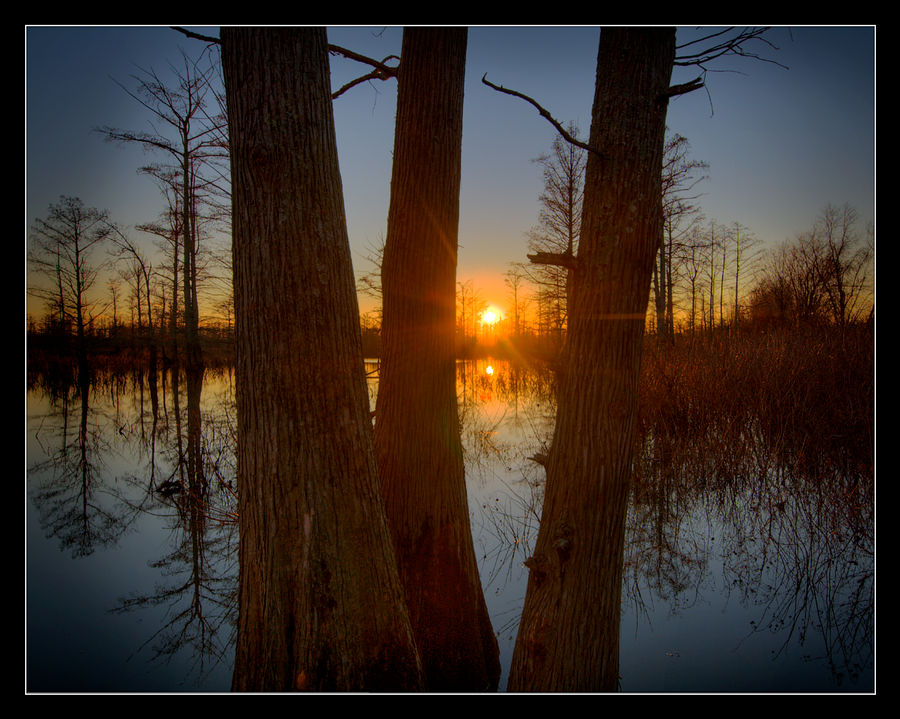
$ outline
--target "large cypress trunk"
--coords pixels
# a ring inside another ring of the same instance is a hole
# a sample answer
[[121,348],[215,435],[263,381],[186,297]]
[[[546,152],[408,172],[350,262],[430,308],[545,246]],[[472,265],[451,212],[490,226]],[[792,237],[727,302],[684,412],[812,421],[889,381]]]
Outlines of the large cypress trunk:
[[406,29],[403,36],[398,92],[393,171],[387,233],[382,262],[383,321],[382,336],[383,347],[378,390],[375,431],[380,480],[410,615],[429,690],[483,690],[496,688],[499,675],[498,649],[486,608],[472,544],[457,409],[454,336],[456,272],[464,77],[467,29]]
[[228,104],[232,167],[240,537],[240,606],[233,688],[237,690],[403,690],[420,688],[420,669],[378,488],[372,431],[362,360],[358,312],[343,206],[331,106],[325,29],[318,28],[222,28],[222,54]]
[[590,153],[587,166],[582,230],[573,284],[567,342],[564,352],[555,432],[547,465],[547,484],[535,554],[526,562],[531,572],[509,682],[509,690],[576,691],[615,690],[618,679],[619,627],[625,518],[631,473],[642,339],[654,258],[661,234],[661,179],[668,86],[674,58],[674,29],[614,29],[601,30],[590,144],[598,151]]

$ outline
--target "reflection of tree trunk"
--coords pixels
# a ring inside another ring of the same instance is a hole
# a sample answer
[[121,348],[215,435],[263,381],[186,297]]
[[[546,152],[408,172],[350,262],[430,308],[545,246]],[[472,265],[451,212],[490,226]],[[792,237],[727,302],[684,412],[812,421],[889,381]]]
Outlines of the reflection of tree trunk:
[[81,486],[81,552],[85,555],[92,553],[92,538],[89,497],[92,493],[91,482],[92,478],[91,465],[88,454],[88,433],[89,399],[90,385],[87,373],[79,373],[79,380],[81,399],[81,413],[79,429],[79,459],[78,464]]
[[184,457],[184,453],[181,415],[180,392],[180,370],[177,366],[173,366],[170,372],[172,388],[171,392],[175,425],[176,454],[179,459],[177,468],[179,479],[183,486],[185,481],[184,468],[184,462],[180,459]]
[[[170,506],[178,511],[172,518],[170,551],[151,565],[160,571],[163,581],[148,594],[133,594],[122,600],[114,611],[125,612],[156,606],[166,609],[164,622],[151,626],[152,633],[140,648],[151,647],[154,659],[168,660],[177,653],[186,652],[195,659],[195,666],[202,675],[207,668],[207,661],[226,661],[236,618],[233,614],[237,578],[231,570],[234,524],[217,521],[215,497],[209,484],[210,472],[204,468],[217,466],[215,458],[234,450],[233,446],[213,429],[225,408],[207,404],[204,416],[200,414],[201,392],[203,377],[199,372],[186,372],[186,436],[181,435],[182,424],[178,420],[175,434],[167,432],[168,450],[174,449],[175,465],[168,476],[174,479],[155,488],[157,426],[158,416],[154,413],[148,449],[149,484],[157,490],[157,498],[150,507],[155,517]],[[174,396],[175,408],[179,407],[180,397]],[[176,379],[173,385],[177,393],[178,383]]]
[[203,473],[202,456],[202,443],[200,402],[203,380],[204,368],[200,366],[187,369],[187,417],[188,421],[187,434],[187,462],[188,492],[193,503],[203,505],[206,499],[208,485]]
[[420,687],[420,668],[379,493],[354,279],[346,228],[331,105],[325,28],[225,28],[221,30],[223,68],[227,93],[232,170],[240,540],[240,605],[233,686],[235,690],[400,690]]
[[464,74],[467,33],[465,28],[403,30],[390,210],[382,266],[383,308],[383,349],[376,414],[376,442],[380,480],[415,635],[429,690],[495,690],[499,676],[498,651],[481,587],[469,523],[457,405],[454,337],[456,268]]
[[[195,620],[197,633],[201,636],[206,632],[207,627],[203,612],[203,589],[207,576],[206,559],[205,555],[206,543],[208,485],[203,470],[200,402],[203,379],[203,367],[188,369],[187,379],[188,423],[187,459],[188,467],[188,491],[184,496],[187,502],[185,510],[187,539],[190,543],[191,579],[192,590],[189,616]],[[205,646],[202,638],[200,646]]]
[[583,220],[562,373],[555,434],[548,461],[545,500],[534,556],[529,559],[530,578],[510,675],[510,690],[613,690],[617,687],[619,624],[625,516],[631,469],[642,339],[651,276],[661,231],[661,181],[667,90],[674,57],[674,29],[602,29],[590,142],[601,154],[590,153],[586,177]]

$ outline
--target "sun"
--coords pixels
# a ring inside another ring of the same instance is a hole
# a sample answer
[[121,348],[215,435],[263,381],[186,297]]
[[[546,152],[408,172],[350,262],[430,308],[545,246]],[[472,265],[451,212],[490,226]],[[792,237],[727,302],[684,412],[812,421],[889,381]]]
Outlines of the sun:
[[481,322],[491,327],[499,322],[502,318],[502,312],[496,306],[488,306],[481,315]]

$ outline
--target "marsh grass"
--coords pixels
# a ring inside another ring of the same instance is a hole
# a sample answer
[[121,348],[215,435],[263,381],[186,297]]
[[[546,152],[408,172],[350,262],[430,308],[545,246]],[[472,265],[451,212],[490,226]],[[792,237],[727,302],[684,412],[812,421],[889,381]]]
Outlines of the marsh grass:
[[685,337],[673,346],[659,347],[649,340],[645,349],[640,390],[638,429],[641,456],[646,457],[650,446],[657,462],[673,456],[700,463],[698,477],[738,478],[755,466],[754,473],[761,477],[777,466],[788,466],[807,479],[872,475],[874,468],[875,409],[874,362],[874,341],[871,324],[843,328],[754,331],[719,335],[692,343]]

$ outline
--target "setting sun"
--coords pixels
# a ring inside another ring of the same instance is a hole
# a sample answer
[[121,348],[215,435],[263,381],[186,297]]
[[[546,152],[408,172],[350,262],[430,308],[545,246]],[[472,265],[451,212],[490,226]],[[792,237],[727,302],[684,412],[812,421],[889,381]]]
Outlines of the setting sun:
[[492,326],[502,319],[502,314],[500,310],[493,306],[489,306],[482,314],[481,319],[484,324]]

